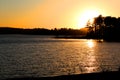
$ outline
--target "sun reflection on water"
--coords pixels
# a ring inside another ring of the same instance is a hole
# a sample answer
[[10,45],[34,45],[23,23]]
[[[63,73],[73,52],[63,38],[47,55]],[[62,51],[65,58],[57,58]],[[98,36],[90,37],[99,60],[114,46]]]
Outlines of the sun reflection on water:
[[94,72],[97,68],[98,67],[95,67],[96,62],[96,58],[95,54],[97,53],[94,52],[95,48],[95,41],[93,40],[89,40],[87,41],[88,51],[88,55],[86,57],[86,62],[88,66],[87,65],[86,69],[88,73]]
[[93,48],[95,45],[94,41],[93,40],[89,40],[88,39],[87,44],[89,48]]

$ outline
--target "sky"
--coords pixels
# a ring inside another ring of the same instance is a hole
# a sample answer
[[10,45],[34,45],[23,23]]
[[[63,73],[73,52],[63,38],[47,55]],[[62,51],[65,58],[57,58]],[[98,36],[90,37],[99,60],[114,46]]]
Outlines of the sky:
[[120,15],[120,9],[119,11],[120,5],[120,0],[0,0],[0,26],[3,27],[8,27],[25,28],[46,28],[50,29],[57,28],[72,28],[77,29],[81,28],[86,25],[85,24],[86,20],[87,20],[90,18],[98,16],[100,14],[102,14],[104,16],[110,16],[119,17]]

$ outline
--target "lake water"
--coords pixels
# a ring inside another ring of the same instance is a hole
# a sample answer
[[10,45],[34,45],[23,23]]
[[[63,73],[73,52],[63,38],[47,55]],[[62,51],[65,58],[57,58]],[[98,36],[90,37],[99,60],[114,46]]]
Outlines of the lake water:
[[120,43],[114,42],[97,42],[96,40],[78,39],[58,39],[51,37],[53,36],[25,35],[0,35],[0,79],[12,78],[17,77],[43,77],[52,76],[65,75],[78,74],[89,73],[105,71],[117,71],[120,66]]

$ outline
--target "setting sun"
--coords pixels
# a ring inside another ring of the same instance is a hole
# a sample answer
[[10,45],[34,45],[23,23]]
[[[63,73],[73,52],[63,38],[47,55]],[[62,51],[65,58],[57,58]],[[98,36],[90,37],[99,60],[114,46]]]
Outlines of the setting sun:
[[[111,1],[97,0],[91,0],[93,1],[85,0],[11,0],[0,0],[0,27],[6,27],[25,28],[45,28],[49,29],[60,28],[68,28],[79,29],[85,27],[88,20],[90,20],[90,22],[92,22],[92,18],[97,16],[101,14],[101,15],[106,16],[113,16],[118,17],[120,16],[120,12],[118,9],[120,1],[118,0]],[[108,4],[109,3],[111,4]],[[112,10],[114,11],[111,11]]]
[[85,27],[89,19],[91,23],[93,22],[93,18],[98,16],[99,15],[101,14],[96,10],[87,10],[83,12],[80,17],[79,22],[80,23],[78,23],[80,28],[81,28]]

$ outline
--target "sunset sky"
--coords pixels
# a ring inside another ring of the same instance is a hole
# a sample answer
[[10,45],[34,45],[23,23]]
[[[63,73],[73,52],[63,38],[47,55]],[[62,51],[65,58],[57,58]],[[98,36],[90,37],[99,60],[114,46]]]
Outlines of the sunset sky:
[[104,16],[110,16],[119,17],[120,15],[120,9],[119,11],[120,5],[120,0],[0,0],[0,26],[3,27],[9,27],[26,28],[46,28],[50,29],[55,28],[71,28],[78,29],[84,26],[87,19],[94,17],[100,14],[101,14]]

